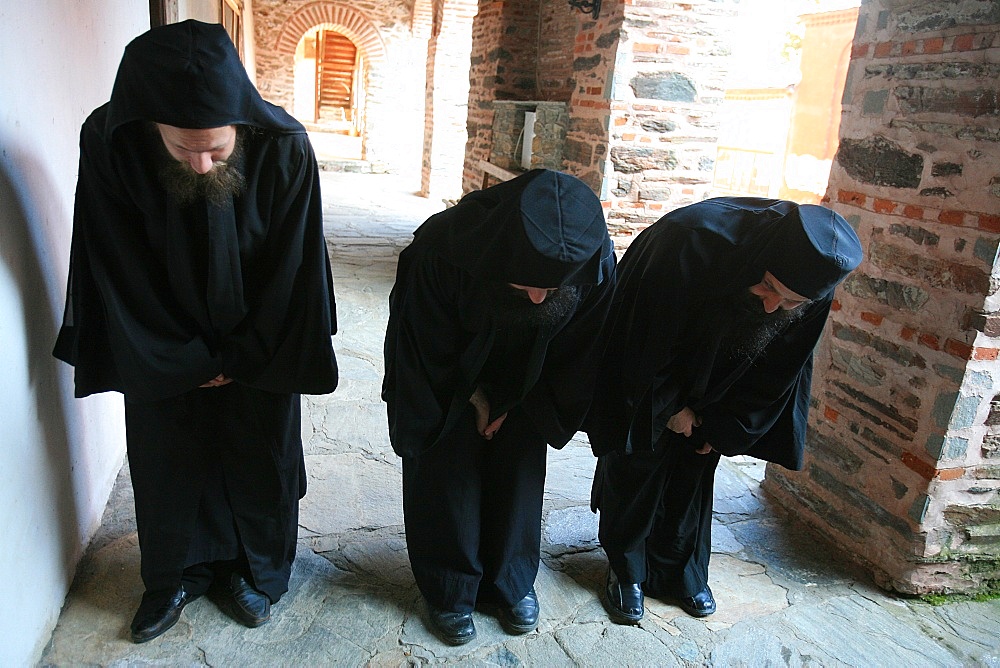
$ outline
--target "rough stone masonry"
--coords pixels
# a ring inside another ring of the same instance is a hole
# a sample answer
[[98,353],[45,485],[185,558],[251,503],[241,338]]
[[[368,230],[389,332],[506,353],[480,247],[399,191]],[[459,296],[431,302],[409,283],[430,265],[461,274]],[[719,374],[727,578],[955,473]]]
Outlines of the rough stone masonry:
[[906,593],[966,591],[996,588],[1000,575],[1000,391],[997,248],[1000,241],[1000,106],[997,83],[1000,72],[1000,11],[989,2],[907,3],[871,0],[862,3],[843,102],[840,145],[827,192],[827,203],[851,221],[865,245],[866,261],[843,285],[826,335],[818,351],[807,466],[802,475],[770,470],[764,486],[816,528],[833,537],[876,573],[882,585]]

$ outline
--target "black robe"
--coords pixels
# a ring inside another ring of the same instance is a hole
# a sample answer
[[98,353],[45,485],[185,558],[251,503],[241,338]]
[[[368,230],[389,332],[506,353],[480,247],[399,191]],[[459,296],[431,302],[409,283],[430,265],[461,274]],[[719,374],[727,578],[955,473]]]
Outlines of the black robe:
[[[786,326],[753,360],[731,355],[726,337],[733,325],[732,298],[760,282],[775,263],[774,255],[796,205],[789,202],[743,198],[720,198],[674,211],[639,234],[619,263],[619,283],[608,324],[608,348],[585,429],[599,459],[593,486],[592,508],[601,512],[600,539],[613,569],[622,582],[642,583],[646,594],[691,597],[707,586],[711,539],[713,478],[719,455],[749,454],[796,470],[801,468],[810,391],[813,350],[822,332],[832,301],[831,289],[843,272],[834,269],[808,284],[818,291],[797,320]],[[687,406],[702,420],[689,437],[668,430],[668,419]],[[707,442],[716,452],[698,455],[695,450]]]
[[434,445],[455,423],[466,407],[494,347],[505,340],[490,312],[484,291],[486,280],[544,287],[579,286],[579,305],[558,322],[539,327],[529,339],[507,344],[517,350],[518,364],[508,366],[502,396],[491,397],[492,419],[521,404],[549,445],[560,449],[577,433],[592,398],[591,389],[596,378],[600,331],[614,290],[615,255],[602,218],[599,251],[568,269],[525,250],[526,241],[517,212],[517,195],[538,169],[512,181],[467,195],[458,205],[428,219],[414,234],[414,240],[399,256],[396,281],[390,295],[390,311],[384,351],[386,365],[382,396],[387,405],[391,444],[399,456],[416,456]]
[[610,348],[604,359],[593,406],[585,427],[596,455],[651,450],[664,433],[668,419],[687,405],[704,419],[688,441],[694,448],[706,441],[724,455],[748,454],[796,470],[801,469],[812,369],[812,352],[822,332],[833,297],[827,293],[804,306],[804,316],[774,338],[753,362],[732,363],[720,347],[733,318],[723,307],[727,298],[759,282],[767,269],[766,253],[776,234],[770,223],[777,200],[727,198],[715,218],[685,216],[682,208],[643,231],[631,244],[618,266],[618,287],[607,325]]
[[[333,281],[322,228],[322,210],[317,164],[304,128],[283,110],[260,99],[222,26],[187,21],[157,28],[133,40],[126,49],[110,101],[90,114],[82,129],[66,311],[53,354],[74,366],[77,397],[114,390],[124,394],[130,415],[161,424],[157,429],[140,429],[127,417],[127,436],[147,589],[178,585],[181,569],[203,560],[246,552],[256,584],[275,600],[285,589],[294,548],[298,499],[305,493],[304,463],[299,430],[299,393],[327,393],[336,389],[338,374],[331,338],[336,329]],[[159,169],[171,159],[153,123],[196,129],[236,125],[243,147],[242,159],[229,158],[247,179],[245,191],[220,204],[179,204],[161,184]],[[174,449],[169,426],[197,414],[177,407],[204,404],[209,392],[224,414],[214,427],[177,424],[177,431],[193,442]],[[223,424],[261,426],[253,455],[207,430]],[[180,454],[200,440],[220,445],[220,459],[207,462]],[[146,547],[168,542],[171,534],[191,543],[175,545],[171,554]],[[233,380],[229,387],[197,389],[221,373]],[[266,467],[240,466],[245,457],[260,458]],[[169,467],[156,463],[169,456]]]
[[[613,291],[615,257],[597,197],[578,181],[567,183],[537,170],[512,181],[466,196],[458,205],[429,219],[416,231],[413,242],[400,254],[386,335],[384,392],[392,447],[403,459],[403,498],[409,559],[419,588],[432,606],[454,611],[471,611],[478,598],[494,595],[509,606],[525,596],[537,576],[546,445],[562,448],[579,428],[591,400],[600,349],[599,335]],[[510,329],[497,321],[487,296],[490,283],[553,288],[575,285],[579,301],[560,318],[533,328]],[[477,432],[469,400],[478,386],[490,401],[490,420],[506,414],[506,420],[491,441],[485,441]]]

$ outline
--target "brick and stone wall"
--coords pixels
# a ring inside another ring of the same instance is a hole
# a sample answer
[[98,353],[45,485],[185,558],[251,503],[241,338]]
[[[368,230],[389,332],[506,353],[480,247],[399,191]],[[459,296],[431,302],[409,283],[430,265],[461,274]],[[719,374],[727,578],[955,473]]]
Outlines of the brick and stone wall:
[[[626,2],[619,7],[623,14],[620,39],[616,40],[617,55],[609,60],[614,67],[613,85],[607,93],[610,100],[610,127],[606,200],[609,205],[609,227],[613,233],[629,237],[672,209],[710,197],[719,124],[718,113],[724,97],[724,83],[730,50],[727,43],[736,9],[735,2],[698,0],[685,2]],[[611,35],[597,35],[593,46],[601,48]]]
[[620,235],[623,241],[673,208],[705,198],[710,189],[718,126],[716,115],[722,100],[727,55],[726,34],[736,8],[732,1],[636,2],[629,0],[605,0],[598,18],[569,9],[565,0],[524,0],[518,3],[482,0],[474,26],[469,117],[469,132],[463,190],[479,188],[483,179],[476,166],[493,154],[494,100],[566,102],[568,116],[560,168],[583,179],[603,198],[612,234]]
[[995,2],[913,3],[865,0],[861,6],[844,97],[839,146],[827,192],[828,204],[855,225],[866,251],[866,261],[838,290],[834,311],[817,353],[806,466],[800,474],[769,467],[764,488],[871,568],[881,585],[909,594],[983,589],[1000,580],[1000,326],[997,253],[1000,229],[1000,21]]
[[573,70],[574,86],[569,102],[569,123],[564,151],[564,170],[576,175],[593,188],[601,198],[607,215],[612,216],[616,206],[607,196],[607,163],[609,148],[609,133],[616,61],[622,34],[622,25],[626,4],[620,0],[603,2],[600,15],[596,20],[588,15],[574,14],[578,23],[573,46]]
[[474,21],[468,105],[468,142],[466,148],[462,191],[467,192],[481,187],[483,176],[478,166],[480,160],[489,160],[493,152],[494,101],[567,102],[574,89],[573,44],[578,32],[579,13],[571,11],[564,0],[520,0],[516,2],[505,2],[501,0],[479,0],[479,11]]

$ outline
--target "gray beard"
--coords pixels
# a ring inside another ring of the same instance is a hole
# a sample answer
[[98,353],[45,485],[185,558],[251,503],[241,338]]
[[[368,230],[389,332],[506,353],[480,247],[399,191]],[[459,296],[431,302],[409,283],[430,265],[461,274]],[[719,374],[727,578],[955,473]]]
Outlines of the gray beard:
[[752,360],[757,357],[772,340],[790,325],[801,318],[806,310],[804,306],[789,310],[779,309],[772,313],[765,312],[761,300],[747,290],[725,300],[721,305],[731,316],[732,324],[723,336],[720,348],[728,353],[730,358],[737,361]]
[[224,163],[218,164],[205,174],[200,174],[193,170],[188,163],[176,160],[167,151],[157,133],[157,141],[160,148],[161,165],[158,175],[161,184],[164,188],[179,205],[184,206],[203,200],[215,206],[219,206],[242,194],[246,187],[245,177],[234,165],[241,163],[244,147],[244,134],[241,128],[237,128],[237,134],[233,152]]

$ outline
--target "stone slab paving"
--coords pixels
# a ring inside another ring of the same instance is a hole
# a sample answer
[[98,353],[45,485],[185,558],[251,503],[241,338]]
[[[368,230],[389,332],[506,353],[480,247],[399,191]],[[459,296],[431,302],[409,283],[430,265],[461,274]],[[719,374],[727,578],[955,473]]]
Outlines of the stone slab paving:
[[401,507],[400,466],[389,445],[379,390],[382,371],[381,348],[396,255],[408,242],[413,228],[442,205],[416,197],[395,176],[323,173],[325,226],[334,267],[340,330],[334,339],[341,368],[341,385],[334,394],[305,399],[303,429],[310,486],[301,508],[298,554],[288,594],[274,607],[274,620],[259,629],[246,629],[228,618],[208,597],[188,606],[176,628],[152,642],[137,646],[128,641],[128,623],[140,596],[139,559],[127,465],[119,476],[100,530],[85,556],[41,664],[55,666],[396,666],[426,664],[494,666],[917,666],[1000,666],[1000,601],[934,606],[885,593],[760,493],[763,465],[750,459],[727,460],[718,472],[711,581],[720,612],[704,620],[688,617],[669,601],[648,600],[646,618],[635,628],[610,623],[598,599],[606,565],[596,539],[597,519],[587,506],[594,462],[585,439],[578,437],[561,451],[550,450],[543,531],[543,564],[536,584],[543,607],[538,631],[520,637],[507,636],[489,611],[477,613],[478,639],[457,649],[443,645],[430,634],[406,556]]

